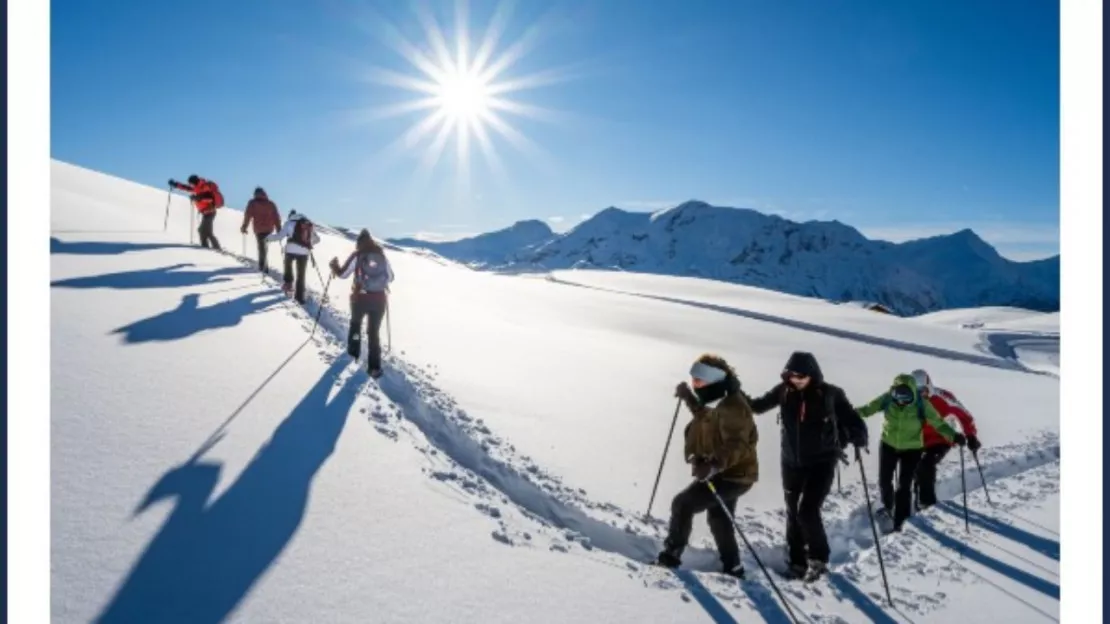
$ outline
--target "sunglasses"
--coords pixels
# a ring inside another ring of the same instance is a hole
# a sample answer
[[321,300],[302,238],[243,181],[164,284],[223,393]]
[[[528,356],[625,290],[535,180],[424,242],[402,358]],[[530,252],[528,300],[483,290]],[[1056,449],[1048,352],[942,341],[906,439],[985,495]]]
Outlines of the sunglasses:
[[788,378],[792,380],[803,380],[809,378],[809,375],[802,373],[795,372],[791,371],[786,371],[788,372],[784,375]]

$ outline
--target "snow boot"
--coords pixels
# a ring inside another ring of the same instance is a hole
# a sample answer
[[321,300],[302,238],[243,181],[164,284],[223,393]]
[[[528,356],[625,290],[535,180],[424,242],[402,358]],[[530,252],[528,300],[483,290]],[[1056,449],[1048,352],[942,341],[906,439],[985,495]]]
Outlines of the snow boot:
[[655,560],[651,562],[654,565],[669,568],[676,568],[680,566],[681,562],[680,557],[666,550],[659,553]]
[[787,567],[785,571],[781,572],[782,577],[793,580],[801,579],[807,575],[807,566],[804,564],[787,561]]
[[816,560],[810,560],[808,563],[808,569],[805,573],[803,580],[803,582],[808,583],[815,581],[827,573],[827,564],[824,562]]
[[746,579],[745,572],[744,568],[742,564],[738,564],[730,569],[725,569],[723,572],[724,574],[732,577],[742,581]]
[[378,368],[373,368],[368,370],[368,375],[374,379],[377,379],[381,377],[383,373],[382,369]]
[[887,508],[882,508],[875,512],[874,517],[879,532],[885,535],[889,534],[895,531],[894,523],[892,513]]

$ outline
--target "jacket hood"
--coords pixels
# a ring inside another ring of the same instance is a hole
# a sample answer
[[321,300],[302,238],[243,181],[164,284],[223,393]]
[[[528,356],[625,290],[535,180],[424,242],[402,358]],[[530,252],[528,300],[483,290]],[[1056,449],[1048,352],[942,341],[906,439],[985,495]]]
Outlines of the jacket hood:
[[913,375],[909,374],[899,374],[894,379],[891,385],[891,388],[900,385],[906,385],[914,392],[915,399],[920,397],[918,385]]
[[784,367],[783,373],[785,378],[786,371],[806,374],[812,378],[812,384],[820,384],[824,382],[823,374],[815,356],[809,352],[795,351],[790,357]]

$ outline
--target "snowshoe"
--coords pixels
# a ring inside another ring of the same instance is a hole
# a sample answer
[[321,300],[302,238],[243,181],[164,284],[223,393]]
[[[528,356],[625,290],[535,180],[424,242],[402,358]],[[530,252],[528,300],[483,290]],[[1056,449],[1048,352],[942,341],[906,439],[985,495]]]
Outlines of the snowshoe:
[[805,572],[803,579],[803,583],[810,583],[817,580],[828,572],[827,563],[816,560],[810,560],[809,563],[808,568]]

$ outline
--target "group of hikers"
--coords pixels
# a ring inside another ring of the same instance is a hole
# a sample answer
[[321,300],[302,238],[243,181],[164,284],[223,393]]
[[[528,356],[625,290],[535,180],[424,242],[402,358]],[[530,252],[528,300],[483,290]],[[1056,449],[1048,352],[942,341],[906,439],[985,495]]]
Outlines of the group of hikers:
[[[684,456],[696,480],[673,498],[668,533],[654,564],[677,568],[691,534],[694,515],[705,511],[725,574],[745,578],[733,525],[736,502],[759,481],[758,430],[754,416],[778,408],[781,434],[781,471],[786,510],[787,577],[812,581],[826,573],[830,550],[820,510],[831,489],[839,462],[848,460],[844,449],[868,450],[868,430],[863,419],[882,412],[884,419],[877,474],[882,508],[875,514],[885,533],[899,531],[911,515],[914,497],[919,509],[936,504],[936,467],[953,445],[967,446],[974,454],[980,447],[973,418],[950,391],[935,387],[924,369],[897,375],[888,389],[865,405],[854,408],[841,388],[827,382],[814,354],[796,351],[788,358],[779,383],[758,398],[745,393],[733,368],[723,359],[710,353],[700,357],[690,369],[691,381],[679,383],[674,394],[693,414],[685,429]],[[357,237],[355,250],[341,264],[336,257],[329,262],[332,277],[353,277],[348,352],[356,361],[361,355],[361,329],[365,318],[369,340],[368,373],[377,379],[382,373],[379,330],[388,308],[388,287],[395,276],[382,248],[364,228]],[[276,205],[259,186],[246,206],[240,231],[245,235],[251,224],[258,248],[260,271],[267,273],[267,244],[284,240],[283,291],[304,304],[306,266],[319,239],[309,218],[292,210],[283,224]],[[170,188],[186,191],[202,218],[198,231],[201,246],[222,249],[212,230],[216,212],[224,203],[217,184],[193,174],[186,184],[170,179]],[[944,418],[957,418],[963,433],[956,431]]]
[[[879,456],[880,509],[875,515],[884,532],[899,531],[912,513],[914,487],[919,510],[936,504],[936,467],[954,444],[977,452],[980,447],[973,418],[951,392],[935,386],[924,369],[897,375],[888,389],[863,406],[853,407],[842,388],[827,382],[814,354],[797,351],[790,356],[782,372],[781,381],[763,395],[754,398],[745,393],[733,368],[723,359],[713,354],[702,355],[690,368],[691,381],[679,383],[674,394],[690,410],[692,418],[685,428],[684,456],[696,480],[673,498],[668,533],[654,564],[677,568],[690,536],[694,515],[704,511],[725,573],[743,579],[744,571],[732,523],[738,499],[752,488],[759,478],[758,431],[754,416],[778,408],[781,437],[781,469],[786,511],[786,577],[814,581],[827,571],[830,550],[820,510],[830,492],[839,461],[847,461],[845,448],[855,446],[857,461],[868,446],[868,430],[863,419],[882,412],[884,419]],[[963,433],[955,430],[945,419],[950,416],[957,418]]]
[[[380,377],[382,372],[380,328],[388,309],[389,284],[395,279],[392,268],[381,246],[372,237],[367,229],[362,229],[357,237],[355,249],[342,264],[334,257],[328,262],[332,277],[345,279],[353,277],[350,300],[351,320],[348,335],[348,353],[357,361],[361,355],[361,336],[363,323],[367,324],[368,346],[367,371],[374,378]],[[305,303],[306,276],[309,260],[316,267],[313,249],[321,240],[311,220],[303,214],[291,209],[283,224],[277,206],[262,187],[256,187],[245,208],[240,231],[244,236],[251,225],[257,244],[258,265],[262,274],[268,274],[267,251],[270,242],[283,242],[283,273],[282,290],[301,304]],[[168,187],[189,193],[190,201],[201,217],[197,232],[202,247],[223,251],[213,231],[213,224],[218,210],[224,206],[223,196],[216,182],[193,174],[183,183],[170,178]]]

